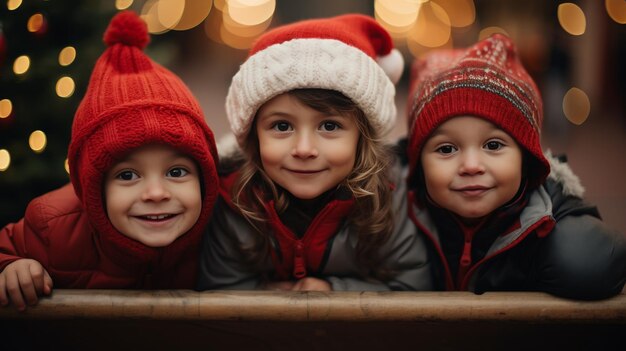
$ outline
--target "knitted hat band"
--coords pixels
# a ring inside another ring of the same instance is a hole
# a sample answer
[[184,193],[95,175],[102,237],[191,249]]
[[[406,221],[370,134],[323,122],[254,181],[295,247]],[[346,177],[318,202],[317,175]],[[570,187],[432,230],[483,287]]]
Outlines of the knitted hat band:
[[293,89],[310,88],[319,88],[339,91],[351,99],[365,112],[373,126],[384,134],[393,127],[396,116],[396,110],[394,102],[395,87],[383,69],[369,56],[361,50],[334,39],[296,39],[270,46],[252,56],[241,66],[239,71],[234,77],[227,97],[226,108],[231,127],[240,144],[244,143],[251,126],[251,122],[259,107],[273,97]]

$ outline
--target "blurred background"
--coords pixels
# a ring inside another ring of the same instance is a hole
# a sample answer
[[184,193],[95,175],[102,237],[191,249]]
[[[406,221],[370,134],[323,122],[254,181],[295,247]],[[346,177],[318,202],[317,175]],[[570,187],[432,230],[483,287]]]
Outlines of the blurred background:
[[564,154],[586,189],[586,199],[598,206],[605,222],[626,234],[626,0],[583,0],[571,2],[546,0],[274,0],[93,0],[89,1],[45,0],[5,0],[0,5],[0,227],[21,218],[29,200],[69,182],[66,160],[73,115],[84,93],[94,62],[104,49],[102,36],[110,19],[118,10],[131,9],[141,14],[148,24],[153,40],[146,51],[155,60],[178,74],[190,87],[200,102],[208,122],[218,139],[229,133],[224,104],[230,80],[247,56],[247,50],[256,37],[274,26],[309,18],[326,17],[352,12],[371,15],[389,30],[406,60],[405,74],[397,86],[398,122],[390,137],[391,142],[406,134],[405,115],[409,65],[413,59],[431,50],[443,47],[466,47],[494,32],[506,33],[516,42],[523,62],[543,93],[545,114],[542,143],[556,155]]

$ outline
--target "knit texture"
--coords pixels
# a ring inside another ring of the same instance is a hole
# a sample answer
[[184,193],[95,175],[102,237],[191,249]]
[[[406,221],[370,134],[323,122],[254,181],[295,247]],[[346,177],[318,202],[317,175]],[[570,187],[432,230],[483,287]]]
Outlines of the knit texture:
[[550,166],[543,154],[540,143],[541,126],[543,119],[542,99],[536,85],[519,60],[515,46],[509,38],[500,34],[496,34],[465,49],[435,51],[414,62],[411,74],[409,115],[409,139],[408,152],[411,176],[418,168],[421,149],[432,132],[441,124],[452,117],[469,115],[483,118],[493,123],[513,137],[531,156],[527,171],[529,186],[536,186],[545,180],[550,171]]
[[295,89],[316,88],[339,91],[351,99],[363,110],[376,130],[383,135],[392,129],[396,118],[395,95],[394,79],[398,80],[404,67],[402,57],[393,47],[393,43],[388,33],[373,19],[364,15],[350,14],[332,18],[301,21],[277,28],[262,35],[251,49],[247,59],[233,78],[226,100],[226,110],[231,128],[240,145],[244,144],[256,112],[263,104],[275,96]]
[[[132,11],[119,12],[112,20],[104,36],[108,47],[97,61],[93,70],[86,93],[77,110],[74,118],[68,156],[72,184],[96,230],[121,247],[129,247],[129,255],[151,254],[150,249],[116,231],[105,213],[102,193],[104,176],[114,163],[134,149],[149,144],[166,144],[193,158],[197,163],[202,173],[201,184],[203,191],[202,209],[198,222],[189,230],[194,235],[199,235],[207,223],[217,196],[217,175],[216,170],[217,156],[213,133],[207,125],[198,103],[184,83],[174,74],[151,60],[142,51],[149,41],[146,24]],[[171,245],[181,245],[176,242]]]

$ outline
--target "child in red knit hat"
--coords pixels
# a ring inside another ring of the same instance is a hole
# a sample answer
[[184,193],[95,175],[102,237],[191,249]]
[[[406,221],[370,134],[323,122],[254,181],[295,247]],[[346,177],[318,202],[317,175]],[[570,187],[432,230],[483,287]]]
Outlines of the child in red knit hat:
[[541,98],[536,85],[520,63],[513,43],[505,36],[495,35],[466,49],[435,51],[414,62],[411,80],[408,151],[410,199],[409,216],[429,241],[437,288],[448,290],[469,290],[478,293],[494,290],[519,290],[542,291],[561,296],[585,299],[603,298],[621,292],[626,277],[626,236],[606,227],[601,221],[596,208],[581,201],[582,187],[567,165],[543,154],[540,143],[540,134],[543,115]]
[[382,139],[393,126],[396,117],[394,84],[403,70],[402,59],[385,30],[371,17],[351,14],[332,18],[303,21],[279,27],[261,36],[233,79],[227,96],[226,107],[231,128],[245,156],[243,164],[237,164],[236,171],[223,177],[218,205],[204,241],[199,282],[199,289],[357,290],[402,290],[431,288],[424,244],[416,235],[414,226],[396,223],[395,213],[406,213],[405,191],[394,191],[389,172],[391,156]]
[[146,24],[133,12],[121,12],[113,18],[104,36],[104,40],[108,47],[96,63],[85,95],[75,114],[68,156],[71,184],[37,198],[29,204],[23,219],[0,230],[0,303],[5,306],[11,301],[20,310],[37,302],[38,295],[49,295],[53,286],[60,288],[91,288],[140,289],[193,288],[196,282],[200,241],[217,196],[216,149],[212,132],[207,125],[198,103],[181,80],[171,72],[149,59],[142,51],[149,41]]

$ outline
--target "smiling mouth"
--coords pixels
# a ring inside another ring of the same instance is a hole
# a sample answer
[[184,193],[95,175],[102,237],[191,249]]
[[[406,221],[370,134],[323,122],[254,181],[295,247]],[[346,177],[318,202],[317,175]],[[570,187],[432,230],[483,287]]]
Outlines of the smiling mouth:
[[484,187],[468,187],[464,188],[457,189],[453,190],[464,195],[472,197],[481,195],[490,190],[492,188]]
[[298,174],[313,174],[321,172],[323,170],[300,170],[286,169],[290,172]]
[[136,218],[138,218],[142,220],[158,222],[163,221],[165,221],[176,216],[176,214],[162,214],[160,215],[148,215],[136,216]]

